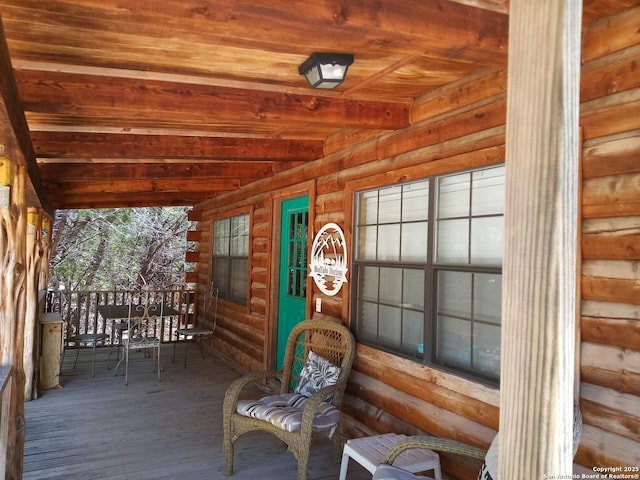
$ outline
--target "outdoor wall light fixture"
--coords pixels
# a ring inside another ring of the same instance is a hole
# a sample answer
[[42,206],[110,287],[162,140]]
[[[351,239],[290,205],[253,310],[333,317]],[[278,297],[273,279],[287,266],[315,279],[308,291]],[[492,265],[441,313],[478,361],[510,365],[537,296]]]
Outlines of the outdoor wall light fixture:
[[342,83],[345,79],[348,68],[354,61],[354,56],[351,54],[314,52],[309,58],[299,66],[299,74],[304,75],[312,88],[325,89],[333,89]]

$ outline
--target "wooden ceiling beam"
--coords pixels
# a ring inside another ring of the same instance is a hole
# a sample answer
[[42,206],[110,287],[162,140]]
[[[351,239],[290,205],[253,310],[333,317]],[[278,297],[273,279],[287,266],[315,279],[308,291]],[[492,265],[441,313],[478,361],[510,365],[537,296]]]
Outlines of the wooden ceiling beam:
[[103,208],[123,208],[181,206],[191,206],[211,198],[215,196],[215,192],[209,191],[197,191],[193,192],[163,192],[162,194],[134,193],[125,195],[119,194],[91,193],[77,193],[72,195],[52,193],[51,199],[53,206],[57,209],[80,209]]
[[48,182],[47,187],[53,199],[55,196],[55,191],[59,190],[66,195],[107,194],[137,194],[160,195],[173,192],[183,192],[186,197],[191,192],[210,192],[230,191],[239,188],[240,184],[239,179],[227,178],[214,178],[176,179],[171,177],[163,179],[127,179],[115,180],[111,179],[100,181],[88,181],[83,183],[75,182]]
[[[47,9],[51,14],[42,19],[43,28],[39,31],[29,31],[45,49],[55,42],[55,28],[73,28],[78,35],[77,47],[58,51],[59,62],[75,62],[74,55],[83,55],[86,48],[98,52],[109,49],[106,44],[121,41],[124,36],[138,39],[134,49],[128,44],[122,45],[121,67],[134,65],[142,59],[130,56],[146,55],[156,57],[152,61],[160,67],[188,44],[207,62],[205,51],[215,45],[306,55],[313,49],[334,49],[338,37],[344,51],[385,53],[390,48],[405,55],[424,52],[443,57],[453,54],[462,60],[503,67],[507,61],[508,15],[498,10],[505,2],[484,0],[450,1],[435,0],[382,2],[375,0],[352,0],[345,2],[330,0],[253,0],[249,2],[230,2],[226,0],[210,0],[204,5],[196,0],[164,1],[161,6],[152,1],[139,1],[124,8],[118,0],[84,0],[81,8],[61,1],[49,0]],[[12,9],[12,17],[29,19],[33,23],[32,11],[42,11],[41,0],[22,0],[19,7],[13,4],[3,7]],[[169,39],[157,25],[165,25],[173,33]],[[310,32],[323,32],[308,41]],[[162,55],[158,55],[158,41],[162,41]]]
[[403,128],[409,125],[409,103],[382,102],[335,97],[281,93],[159,81],[141,79],[115,78],[79,74],[72,77],[58,72],[28,72],[16,70],[16,80],[25,111],[56,115],[72,113],[76,118],[82,117],[89,126],[96,117],[117,118],[122,126],[144,119],[153,122],[164,122],[177,128],[181,126],[216,123],[242,125],[264,124],[279,128],[286,125],[306,124],[338,128],[355,127],[361,128],[394,129]]
[[258,138],[208,137],[165,135],[147,135],[49,132],[34,131],[31,135],[37,157],[76,158],[186,158],[198,159],[261,160],[314,160],[323,157],[323,142],[318,140],[298,140]]
[[20,101],[7,46],[3,25],[0,19],[0,143],[4,145],[6,156],[15,162],[26,167],[28,178],[26,189],[28,206],[39,206],[52,217],[53,209],[47,196],[39,173],[26,119]]
[[217,161],[193,163],[189,162],[168,162],[148,163],[148,161],[137,163],[105,162],[69,162],[57,159],[53,161],[38,162],[43,180],[48,183],[82,183],[100,181],[111,179],[118,181],[138,179],[148,181],[169,179],[179,185],[194,179],[216,178],[223,179],[234,179],[245,178],[252,179],[269,177],[273,175],[273,162],[261,161]]

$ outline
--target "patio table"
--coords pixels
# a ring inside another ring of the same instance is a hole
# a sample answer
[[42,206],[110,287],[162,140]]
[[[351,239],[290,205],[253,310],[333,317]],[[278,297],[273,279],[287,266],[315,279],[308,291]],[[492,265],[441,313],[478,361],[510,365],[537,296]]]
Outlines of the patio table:
[[[111,320],[112,324],[109,355],[108,358],[107,368],[109,368],[109,364],[111,352],[111,348],[114,344],[116,332],[118,337],[118,356],[116,360],[119,360],[119,346],[121,345],[123,332],[127,329],[127,320],[129,317],[129,304],[107,304],[100,305],[96,308],[105,321]],[[179,316],[180,312],[172,307],[163,304],[161,317]],[[139,310],[142,314],[142,305],[133,305],[134,313]]]

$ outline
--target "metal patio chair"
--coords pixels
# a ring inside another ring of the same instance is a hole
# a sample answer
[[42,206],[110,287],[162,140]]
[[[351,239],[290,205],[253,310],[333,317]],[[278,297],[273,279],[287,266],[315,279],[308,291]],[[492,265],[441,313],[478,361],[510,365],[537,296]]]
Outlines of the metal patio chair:
[[180,339],[180,336],[184,336],[185,351],[184,354],[184,369],[187,365],[188,339],[190,337],[199,343],[201,356],[204,360],[204,353],[202,343],[204,337],[211,337],[216,329],[217,321],[217,311],[219,291],[218,288],[212,287],[205,305],[205,314],[208,318],[212,315],[213,319],[209,325],[204,327],[200,326],[194,326],[190,327],[187,325],[177,328],[175,332],[176,338],[174,345],[172,363],[175,362],[176,350],[176,345]]
[[156,334],[156,322],[158,318],[162,319],[164,303],[146,303],[138,305],[131,303],[129,305],[129,315],[127,321],[127,332],[122,339],[123,356],[118,362],[114,370],[114,375],[116,375],[120,366],[123,365],[125,380],[125,384],[128,384],[128,376],[131,351],[136,351],[140,350],[152,352],[154,369],[157,374],[157,380],[160,381],[161,364],[160,361],[160,352],[161,340]]

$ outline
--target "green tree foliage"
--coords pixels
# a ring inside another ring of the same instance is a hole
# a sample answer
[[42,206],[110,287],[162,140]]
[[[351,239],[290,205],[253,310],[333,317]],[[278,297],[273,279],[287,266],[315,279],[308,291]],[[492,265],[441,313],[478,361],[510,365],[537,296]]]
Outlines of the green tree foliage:
[[160,289],[181,288],[185,286],[185,253],[187,249],[186,233],[189,227],[186,207],[167,207],[159,208],[73,210],[62,210],[57,212],[53,232],[53,250],[50,268],[49,288],[59,288],[61,284],[67,289],[84,290],[140,289],[145,286]]

